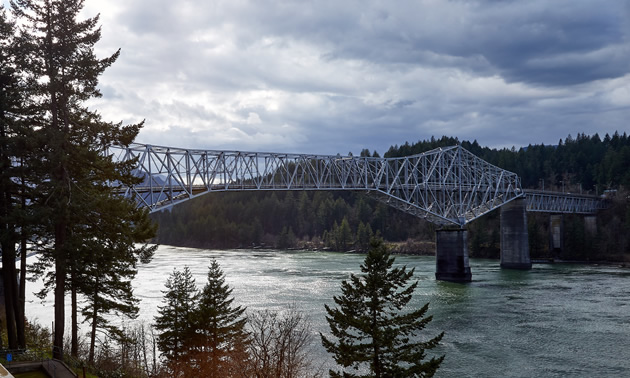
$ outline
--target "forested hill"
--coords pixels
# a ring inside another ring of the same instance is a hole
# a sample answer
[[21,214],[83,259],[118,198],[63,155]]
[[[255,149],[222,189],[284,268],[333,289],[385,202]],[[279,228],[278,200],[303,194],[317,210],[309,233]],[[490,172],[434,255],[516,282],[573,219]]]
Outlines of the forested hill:
[[[365,194],[352,192],[238,192],[208,194],[175,206],[154,216],[160,224],[157,241],[164,244],[210,248],[237,248],[257,246],[281,248],[329,248],[333,250],[365,250],[371,235],[378,233],[390,242],[408,242],[399,246],[402,252],[432,252],[432,248],[422,243],[434,241],[434,225],[393,209],[374,200]],[[532,145],[518,149],[492,149],[480,146],[477,142],[462,141],[461,145],[476,155],[500,167],[520,174],[524,188],[541,188],[544,180],[545,190],[564,189],[571,192],[591,192],[630,187],[630,137],[616,133],[612,136],[606,135],[602,140],[598,135],[590,136],[579,134],[575,140],[570,136],[560,141],[557,146]],[[498,216],[494,212],[468,226],[471,255],[493,257],[499,253]],[[419,153],[442,146],[449,146],[460,143],[456,138],[444,137],[391,147],[384,157],[395,157]],[[543,216],[539,226],[532,225],[530,233],[533,254],[546,254],[547,226]],[[619,226],[607,228],[630,234],[630,209],[618,209]],[[365,148],[360,155],[376,155]]]
[[311,248],[328,248],[341,251],[353,249],[364,250],[368,249],[370,237],[378,233],[388,240],[433,239],[433,227],[428,224],[376,201],[361,193],[349,192],[309,191],[276,191],[270,192],[229,192],[208,194],[174,206],[171,211],[164,211],[153,216],[159,222],[158,242],[173,245],[212,248],[237,248],[257,246],[284,248],[302,247]]
[[[561,189],[564,181],[565,190],[575,192],[581,190],[601,193],[604,189],[615,189],[621,186],[630,189],[630,137],[624,132],[622,136],[616,131],[612,136],[606,134],[602,140],[598,134],[591,136],[578,133],[576,139],[569,135],[564,141],[560,140],[557,145],[531,145],[518,149],[492,149],[480,146],[477,142],[462,141],[461,146],[481,158],[501,168],[517,173],[521,179],[523,188],[542,188],[543,182],[546,190]],[[400,146],[393,146],[385,153],[384,157],[398,157],[421,153],[434,148],[450,146],[460,143],[457,138],[443,136],[440,140],[433,138],[412,144],[406,143]]]

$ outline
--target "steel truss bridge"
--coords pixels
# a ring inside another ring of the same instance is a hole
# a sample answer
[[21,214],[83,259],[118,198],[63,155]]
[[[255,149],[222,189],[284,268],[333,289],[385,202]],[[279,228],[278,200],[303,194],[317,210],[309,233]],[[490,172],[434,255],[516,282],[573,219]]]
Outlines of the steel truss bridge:
[[210,192],[277,190],[347,190],[367,192],[374,198],[398,209],[440,225],[453,225],[461,227],[512,200],[526,198],[528,211],[591,214],[605,207],[604,201],[597,197],[545,191],[522,190],[519,176],[484,161],[458,145],[431,150],[420,154],[398,158],[382,158],[349,156],[200,150],[153,146],[144,144],[133,144],[127,147],[111,146],[104,152],[117,161],[136,160],[136,175],[143,178],[142,184],[130,187],[120,186],[119,191],[126,196],[134,198],[140,206],[148,208],[153,212]]

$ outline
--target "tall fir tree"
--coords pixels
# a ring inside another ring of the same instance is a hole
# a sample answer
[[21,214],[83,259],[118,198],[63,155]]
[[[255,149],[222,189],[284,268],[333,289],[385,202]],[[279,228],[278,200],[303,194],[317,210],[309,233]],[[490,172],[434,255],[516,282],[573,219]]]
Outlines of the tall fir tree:
[[243,315],[245,308],[231,305],[235,299],[231,296],[232,290],[225,282],[225,276],[218,263],[214,259],[208,270],[207,282],[200,294],[198,306],[195,312],[196,319],[198,359],[201,374],[206,377],[229,377],[231,367],[241,364],[247,342],[247,335],[244,329],[247,320]]
[[198,301],[199,293],[189,268],[185,267],[183,271],[174,270],[166,281],[162,307],[158,305],[158,314],[155,318],[154,328],[159,332],[157,340],[158,349],[162,352],[162,355],[171,374],[175,377],[183,375],[186,370],[187,362],[191,362],[195,344],[195,311]]
[[348,250],[348,246],[352,243],[352,231],[349,224],[348,219],[344,217],[338,229],[336,234],[337,238],[336,247],[338,251],[344,251]]
[[[31,199],[38,183],[36,167],[40,165],[36,141],[33,100],[33,91],[34,76],[28,69],[33,42],[15,26],[15,19],[7,14],[7,10],[0,6],[0,248],[3,252],[4,266],[5,293],[7,293],[5,307],[7,319],[9,344],[14,345],[17,338],[17,347],[25,348],[24,326],[25,322],[24,310],[26,293],[26,264],[27,242],[35,243],[35,234],[40,231],[38,225],[39,217],[32,214]],[[20,256],[20,274],[18,279],[14,261]],[[17,336],[12,328],[17,331]]]
[[[135,319],[138,309],[131,283],[137,272],[137,261],[148,262],[157,246],[150,246],[138,244],[154,235],[155,227],[145,215],[143,211],[133,208],[135,205],[118,197],[105,200],[95,195],[93,199],[101,199],[101,202],[93,202],[90,208],[95,212],[92,223],[84,225],[80,228],[85,234],[80,247],[81,254],[74,265],[78,267],[76,276],[71,279],[71,286],[85,298],[84,305],[81,311],[84,318],[90,325],[89,361],[93,362],[97,329],[103,332],[118,339],[122,336],[122,330],[106,315],[113,314]],[[115,217],[121,212],[127,212],[134,215],[129,222],[119,223],[112,222],[108,217]]]
[[[44,251],[42,262],[55,266],[48,287],[53,287],[55,300],[55,320],[53,357],[63,359],[63,348],[65,317],[65,293],[68,288],[75,288],[82,267],[77,265],[86,238],[99,236],[97,234],[86,235],[87,225],[93,224],[102,211],[109,208],[108,200],[116,201],[111,182],[137,183],[141,180],[131,175],[131,163],[117,164],[103,154],[104,147],[110,144],[128,145],[132,142],[142,125],[126,125],[103,122],[98,114],[88,109],[84,102],[101,95],[97,87],[99,77],[118,57],[119,51],[103,59],[96,58],[94,48],[101,35],[97,17],[80,20],[79,16],[84,4],[84,0],[11,0],[12,10],[22,24],[23,34],[32,44],[26,69],[31,77],[33,106],[36,114],[31,121],[37,128],[37,153],[32,160],[41,162],[36,194],[31,200],[45,229],[50,236],[52,248]],[[131,223],[138,213],[124,210],[105,217],[111,226],[115,223]],[[77,304],[73,295],[73,322],[76,326]],[[90,207],[102,199],[106,205],[97,209]],[[125,251],[133,256],[139,252],[132,246]],[[76,345],[76,333],[73,333],[73,345]]]
[[[423,362],[426,356],[425,350],[435,348],[443,337],[443,333],[426,341],[418,341],[418,335],[433,318],[429,316],[425,317],[428,307],[428,303],[418,310],[406,311],[407,306],[417,285],[417,281],[407,286],[407,282],[412,278],[414,270],[407,271],[406,267],[392,268],[395,259],[391,256],[381,239],[373,239],[368,253],[361,267],[362,276],[352,275],[349,281],[343,281],[341,285],[342,295],[334,297],[334,301],[338,307],[332,308],[326,305],[327,319],[332,334],[336,341],[321,334],[322,344],[343,369],[341,372],[330,370],[330,377],[429,377],[433,376],[443,360],[444,356]],[[363,375],[347,372],[348,367],[356,371],[366,369],[370,372]]]
[[0,251],[2,251],[2,273],[3,280],[5,317],[8,343],[10,349],[24,348],[23,343],[18,341],[20,333],[23,337],[23,321],[20,317],[20,307],[18,298],[17,273],[15,266],[16,252],[16,245],[19,239],[19,234],[16,219],[16,213],[19,209],[17,201],[16,168],[16,141],[18,137],[19,118],[23,105],[20,67],[17,61],[18,57],[18,51],[15,35],[15,24],[10,20],[3,6],[0,6]]

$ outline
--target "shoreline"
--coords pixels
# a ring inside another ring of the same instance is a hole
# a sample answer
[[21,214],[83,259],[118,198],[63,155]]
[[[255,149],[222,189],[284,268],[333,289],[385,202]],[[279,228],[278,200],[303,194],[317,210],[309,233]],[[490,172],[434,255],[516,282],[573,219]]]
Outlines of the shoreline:
[[[364,254],[368,252],[358,250],[338,251],[324,247],[319,248],[315,247],[302,247],[280,248],[260,246],[229,248],[204,247],[185,245],[175,245],[155,243],[154,244],[180,248],[188,248],[223,251],[238,250],[277,251],[296,251],[319,252],[327,252],[349,254]],[[572,260],[548,258],[531,258],[532,265],[555,264],[603,265],[612,266],[630,269],[630,262],[622,260]],[[407,256],[435,256],[435,249],[429,250],[425,248],[414,251],[409,251],[409,247],[416,244],[407,242],[384,242],[390,249],[392,255]],[[475,259],[500,260],[500,258],[472,256],[468,258]],[[425,247],[431,244],[434,246],[434,242],[416,242],[422,244]]]

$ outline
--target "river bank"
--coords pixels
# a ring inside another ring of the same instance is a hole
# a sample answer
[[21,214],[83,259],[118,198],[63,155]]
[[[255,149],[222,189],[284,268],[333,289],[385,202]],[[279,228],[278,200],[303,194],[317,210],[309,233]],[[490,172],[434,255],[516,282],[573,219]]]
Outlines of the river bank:
[[[619,266],[623,268],[630,267],[630,254],[603,254],[599,256],[594,256],[590,259],[579,256],[574,259],[568,258],[566,253],[561,259],[557,254],[546,249],[541,251],[537,250],[531,252],[532,263],[539,264],[567,263],[580,264],[603,265]],[[258,245],[246,246],[239,246],[235,248],[214,248],[209,246],[199,245],[203,243],[193,242],[176,245],[168,244],[175,247],[208,249],[221,250],[274,250],[297,251],[319,251],[349,253],[365,253],[366,251],[359,249],[351,248],[344,251],[338,251],[326,246],[320,239],[315,238],[312,240],[298,240],[291,248],[279,248],[275,246]],[[385,241],[386,245],[394,255],[426,256],[435,256],[435,241],[415,239],[407,239],[409,240],[395,242]],[[496,260],[500,260],[500,248],[496,246],[492,248],[486,247],[477,250],[469,247],[469,257]]]

